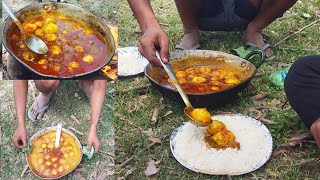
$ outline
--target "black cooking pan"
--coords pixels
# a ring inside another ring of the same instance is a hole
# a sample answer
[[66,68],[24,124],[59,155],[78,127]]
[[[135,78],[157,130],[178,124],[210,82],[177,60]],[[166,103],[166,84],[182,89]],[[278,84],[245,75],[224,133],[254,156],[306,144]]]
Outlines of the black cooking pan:
[[[262,51],[254,51],[247,55],[244,59],[237,56],[221,52],[208,50],[188,50],[184,51],[178,51],[171,53],[170,58],[171,59],[170,63],[176,63],[188,57],[193,56],[204,57],[208,57],[208,62],[206,62],[206,65],[214,64],[217,58],[209,58],[212,57],[223,57],[224,61],[231,64],[235,65],[245,70],[250,75],[246,76],[249,77],[238,84],[229,88],[216,91],[208,93],[187,93],[188,96],[191,102],[194,107],[204,107],[217,106],[224,105],[233,101],[236,99],[238,93],[244,89],[250,82],[253,78],[256,73],[258,68],[264,63],[264,56]],[[155,79],[151,77],[150,72],[154,67],[150,64],[148,64],[145,69],[144,73],[149,80],[152,85],[164,96],[174,101],[178,102],[182,104],[183,101],[177,90],[167,86],[158,83]],[[259,59],[258,64],[254,65],[247,60],[256,55],[259,55]],[[194,62],[195,64],[198,62]]]
[[33,72],[41,76],[49,78],[64,79],[70,79],[75,78],[93,73],[99,70],[108,64],[111,60],[114,54],[115,50],[115,43],[112,35],[106,24],[93,14],[84,9],[81,8],[75,5],[70,4],[66,3],[62,3],[60,1],[56,2],[50,2],[34,3],[27,6],[21,9],[15,13],[16,16],[22,24],[30,15],[36,15],[49,10],[54,10],[83,21],[90,27],[100,33],[105,40],[107,44],[108,48],[108,54],[106,58],[105,56],[105,61],[99,65],[96,69],[83,73],[79,74],[75,74],[71,76],[56,76],[43,74],[30,67],[14,54],[10,45],[9,40],[9,36],[12,32],[17,27],[10,17],[5,20],[2,33],[3,35],[3,43],[5,47],[13,58],[17,59],[20,63]]

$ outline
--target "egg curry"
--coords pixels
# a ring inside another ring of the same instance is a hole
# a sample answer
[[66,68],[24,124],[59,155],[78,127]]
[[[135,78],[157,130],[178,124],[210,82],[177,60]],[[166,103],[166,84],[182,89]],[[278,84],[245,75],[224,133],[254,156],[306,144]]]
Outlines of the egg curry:
[[186,111],[187,115],[191,117],[194,120],[200,122],[200,123],[209,125],[212,121],[210,112],[205,108],[188,108]]
[[[188,57],[188,58],[181,60],[171,62],[171,66],[176,76],[178,81],[184,90],[188,93],[207,93],[222,90],[234,86],[238,84],[242,81],[248,78],[252,72],[232,64],[229,64],[224,61],[224,57],[215,57],[211,58],[197,57]],[[169,77],[161,68],[156,67],[150,72],[150,76],[154,79],[159,83],[163,85],[175,88],[175,87],[172,81]]]
[[61,135],[60,144],[58,148],[55,147],[56,130],[50,131],[35,138],[32,142],[32,147],[28,156],[28,159],[30,167],[37,175],[43,178],[54,178],[63,176],[67,174],[73,170],[77,166],[80,161],[81,156],[81,152],[79,146],[76,142],[74,138],[66,132],[62,131]]
[[208,147],[219,149],[233,148],[240,149],[240,143],[238,142],[236,142],[236,138],[234,134],[230,131],[229,131],[225,125],[225,124],[220,121],[216,120],[213,120],[211,124],[207,127],[207,131],[204,139]]
[[44,55],[37,54],[30,50],[26,45],[24,36],[17,27],[13,30],[10,36],[10,44],[13,52],[16,56],[33,69],[45,75],[62,76],[70,76],[83,73],[94,70],[103,64],[108,54],[108,47],[103,37],[96,31],[90,27],[83,21],[68,16],[55,11],[47,11],[35,16],[30,16],[22,25],[25,32],[29,34],[37,37],[44,41],[48,47],[49,51]]

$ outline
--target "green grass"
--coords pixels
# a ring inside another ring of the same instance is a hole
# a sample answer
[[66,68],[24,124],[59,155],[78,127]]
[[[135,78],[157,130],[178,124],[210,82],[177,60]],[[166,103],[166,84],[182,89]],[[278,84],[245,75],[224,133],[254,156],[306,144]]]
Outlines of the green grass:
[[[84,93],[78,88],[75,81],[62,81],[59,89],[54,93],[48,110],[46,113],[47,118],[33,123],[27,119],[26,120],[27,134],[29,138],[36,132],[46,127],[54,126],[61,122],[64,128],[71,126],[85,134],[82,136],[75,133],[82,145],[87,143],[87,136],[90,118],[90,104],[88,99]],[[19,179],[22,171],[26,163],[25,155],[21,151],[16,149],[11,141],[11,137],[16,128],[17,122],[13,97],[13,92],[12,81],[1,81],[0,95],[1,103],[0,113],[1,149],[0,153],[1,161],[1,175],[0,179]],[[63,179],[78,179],[82,176],[85,177],[89,177],[96,168],[96,164],[99,160],[104,169],[99,173],[108,172],[112,172],[113,168],[113,157],[109,155],[114,153],[114,131],[113,127],[114,121],[114,115],[113,110],[108,107],[113,105],[113,97],[109,94],[106,98],[103,112],[98,125],[98,136],[101,145],[100,152],[90,160],[83,158],[80,164],[77,168],[79,173],[72,172]],[[29,108],[33,102],[32,95],[33,91],[29,89],[27,108]],[[29,172],[24,175],[23,179],[39,179],[31,172]],[[72,115],[76,116],[80,123],[79,125],[69,117]],[[114,88],[113,83],[108,83],[108,91]]]
[[[266,114],[266,118],[281,124],[278,125],[267,125],[274,139],[274,151],[281,149],[287,150],[285,155],[272,156],[269,162],[258,170],[251,173],[233,178],[238,179],[320,179],[320,162],[312,160],[319,159],[320,155],[315,143],[303,142],[301,147],[282,148],[282,144],[296,133],[307,131],[305,127],[294,111],[289,108],[282,110],[281,106],[286,101],[284,92],[273,87],[268,80],[270,73],[279,70],[279,63],[291,63],[302,56],[320,54],[320,27],[319,23],[292,37],[287,41],[273,48],[276,55],[276,59],[261,66],[258,71],[263,74],[260,78],[255,78],[234,103],[210,110],[214,114],[219,114],[227,112],[249,114],[249,108],[262,108]],[[119,93],[116,97],[115,106],[117,119],[116,124],[116,164],[121,163],[151,143],[144,131],[151,129],[155,137],[161,137],[166,136],[160,145],[150,149],[139,156],[117,172],[117,176],[132,179],[148,179],[143,173],[149,159],[161,160],[159,172],[155,175],[155,179],[226,179],[226,176],[211,176],[195,173],[183,167],[175,160],[170,151],[168,137],[173,129],[184,123],[182,106],[165,98],[162,104],[158,103],[162,96],[157,90],[151,88],[146,90],[134,91],[124,94]],[[272,45],[291,33],[319,18],[320,10],[313,1],[302,0],[280,18],[273,23],[263,32],[269,36]],[[169,36],[171,41],[170,46],[171,50],[178,44],[183,34],[182,27],[178,13],[172,1],[166,0],[152,1],[154,11],[162,26]],[[138,45],[141,32],[137,23],[133,16],[129,6],[125,0],[120,0],[119,19],[119,43],[121,47]],[[214,33],[202,32],[202,49],[209,49],[231,53],[231,50],[243,45],[240,32],[220,32]],[[132,78],[119,79],[115,89],[119,90],[150,83],[144,76],[136,76]],[[151,120],[153,109],[158,106],[160,107],[159,117],[163,115],[170,110],[174,112],[168,116],[160,119],[155,125],[151,125]],[[267,91],[268,97],[258,102],[251,101],[251,96]],[[311,18],[302,17],[304,12],[310,14]],[[280,100],[280,104],[271,103],[273,99]]]

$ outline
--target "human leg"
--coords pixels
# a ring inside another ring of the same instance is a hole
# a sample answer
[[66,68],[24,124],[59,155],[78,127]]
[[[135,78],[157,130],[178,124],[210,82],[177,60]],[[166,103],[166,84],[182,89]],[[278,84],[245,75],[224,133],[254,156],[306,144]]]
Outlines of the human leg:
[[183,24],[184,35],[180,45],[186,49],[190,49],[199,43],[200,39],[199,27],[198,26],[197,21],[197,17],[202,4],[202,0],[192,1],[194,0],[175,0],[176,5],[182,22]]
[[[283,14],[296,3],[297,0],[285,0],[281,1],[273,0],[250,0],[250,1],[253,5],[259,9],[259,10],[256,16],[251,20],[246,29],[242,37],[245,42],[250,42],[254,44],[259,48],[265,47],[265,43],[261,34],[262,30],[272,23],[275,20]],[[273,54],[273,52],[271,48],[266,48],[265,53],[267,57],[271,57]]]
[[300,59],[295,62],[291,67],[286,77],[285,82],[285,91],[289,102],[292,107],[297,113],[309,129],[315,121],[320,118],[320,102],[319,104],[320,98],[320,56],[309,56]]
[[57,89],[60,83],[60,81],[58,80],[35,80],[35,83],[36,87],[40,92],[38,96],[36,98],[34,102],[30,108],[28,112],[28,115],[31,120],[37,120],[42,118],[48,106],[53,91]]

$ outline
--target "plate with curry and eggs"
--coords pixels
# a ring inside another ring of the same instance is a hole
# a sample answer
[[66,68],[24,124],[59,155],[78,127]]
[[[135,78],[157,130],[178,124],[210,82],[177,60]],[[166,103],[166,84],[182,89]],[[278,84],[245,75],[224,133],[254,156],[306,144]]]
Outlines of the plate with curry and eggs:
[[33,135],[30,139],[31,147],[27,155],[27,161],[30,168],[33,173],[37,176],[43,179],[57,179],[62,177],[68,174],[74,170],[79,164],[82,158],[82,147],[79,141],[75,135],[66,129],[62,128],[59,146],[55,148],[56,132],[56,127],[49,127],[39,131]]
[[[242,175],[256,170],[262,166],[270,159],[272,152],[272,137],[267,127],[259,121],[251,117],[239,114],[234,114],[232,115],[218,115],[212,116],[212,123],[206,127],[202,127],[196,126],[190,122],[186,122],[173,131],[170,138],[170,148],[173,155],[178,162],[185,167],[195,172],[213,175]],[[208,115],[205,109],[192,114],[201,119],[206,120]]]

